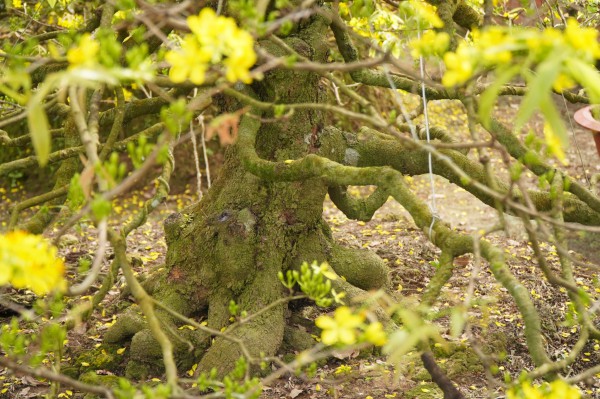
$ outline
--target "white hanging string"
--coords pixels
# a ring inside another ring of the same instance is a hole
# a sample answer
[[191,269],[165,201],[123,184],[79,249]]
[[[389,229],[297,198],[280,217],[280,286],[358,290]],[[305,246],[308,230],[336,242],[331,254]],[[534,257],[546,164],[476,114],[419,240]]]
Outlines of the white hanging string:
[[[390,75],[388,68],[384,65],[383,67],[384,73],[393,92],[395,101],[399,107],[401,113],[409,128],[414,140],[419,140],[415,125],[405,107],[402,99],[397,91],[397,89]],[[428,167],[431,190],[430,199],[428,206],[432,214],[432,220],[430,225],[428,234],[430,239],[432,238],[432,230],[436,220],[439,219],[435,201],[436,195],[433,175],[432,154],[430,150],[428,150]],[[421,88],[422,89],[423,111],[427,143],[430,144],[430,135],[429,120],[425,87],[425,77],[424,60],[422,56],[419,57],[420,66]],[[419,40],[421,37],[420,28],[417,33]]]
[[[196,133],[194,130],[193,122],[190,120],[190,128],[192,145],[196,172],[197,187],[196,188],[198,200],[202,199],[201,183],[202,185],[202,177],[200,169],[198,150],[198,145],[196,139]],[[198,95],[197,94],[197,87],[194,91],[194,96]]]
[[404,104],[404,102],[400,95],[396,86],[391,78],[391,75],[387,67],[384,63],[383,70],[386,78],[394,95],[394,99],[400,110],[402,116],[408,126],[412,136],[414,140],[419,140],[418,136],[415,125],[414,125],[410,116]]
[[[432,239],[432,230],[436,220],[439,219],[436,204],[436,199],[435,184],[433,174],[432,154],[431,150],[428,150],[428,162],[430,186],[431,192],[429,204],[430,210],[432,214],[432,218],[429,230],[429,238]],[[426,95],[425,82],[425,74],[424,59],[422,55],[419,58],[421,85],[421,92],[423,104],[423,112],[427,143],[430,144],[430,131],[428,111],[428,103]],[[418,39],[422,38],[420,28],[417,33]]]
[[201,129],[201,141],[203,150],[203,154],[205,163],[205,168],[207,181],[207,185],[210,190],[211,187],[211,182],[210,167],[209,163],[207,150],[206,145],[205,134],[206,130],[204,120],[203,114],[200,114],[197,119],[200,125]]

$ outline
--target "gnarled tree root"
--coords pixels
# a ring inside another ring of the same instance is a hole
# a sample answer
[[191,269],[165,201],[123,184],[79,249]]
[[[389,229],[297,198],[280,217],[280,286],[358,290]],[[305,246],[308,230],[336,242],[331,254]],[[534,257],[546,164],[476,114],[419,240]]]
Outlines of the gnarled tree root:
[[[232,370],[237,360],[244,356],[255,360],[265,356],[272,356],[281,350],[287,352],[305,350],[315,342],[308,333],[295,327],[298,323],[286,310],[287,305],[284,301],[261,312],[269,303],[254,304],[256,291],[271,285],[281,286],[276,276],[257,276],[236,299],[241,308],[260,312],[247,322],[230,324],[227,291],[216,291],[207,296],[199,295],[204,301],[194,302],[183,295],[183,284],[169,281],[169,274],[164,268],[144,283],[145,287],[160,302],[186,317],[196,316],[208,308],[208,326],[214,330],[223,330],[221,335],[210,339],[209,333],[180,327],[185,323],[162,309],[156,309],[165,332],[173,343],[175,355],[180,373],[189,370],[193,364],[198,363],[197,371],[205,373],[216,367],[219,377]],[[385,289],[389,284],[387,266],[377,255],[365,250],[342,247],[332,242],[330,237],[319,234],[321,245],[315,245],[315,240],[309,239],[299,244],[298,253],[313,257],[318,261],[328,261],[337,274],[344,277],[331,282],[338,292],[344,291],[348,302],[363,300],[368,296],[367,290]],[[145,318],[137,305],[132,305],[122,314],[104,336],[105,343],[115,345],[131,340],[126,374],[128,378],[141,379],[153,375],[159,375],[164,371],[161,349],[146,324]],[[384,310],[374,305],[376,315],[383,323],[393,324]],[[283,297],[283,290],[278,288],[271,298],[272,303]],[[311,250],[301,247],[305,244],[310,244]],[[313,252],[318,247],[320,254]],[[265,284],[265,279],[273,280]]]

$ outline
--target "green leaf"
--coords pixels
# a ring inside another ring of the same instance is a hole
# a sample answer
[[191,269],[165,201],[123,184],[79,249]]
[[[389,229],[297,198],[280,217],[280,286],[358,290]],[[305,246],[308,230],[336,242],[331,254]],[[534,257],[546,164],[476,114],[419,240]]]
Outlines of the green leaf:
[[456,307],[451,309],[451,318],[450,323],[451,335],[454,337],[459,337],[462,333],[464,329],[467,319],[467,314],[463,308]]
[[49,123],[47,117],[47,116],[41,103],[37,102],[32,102],[28,110],[27,119],[32,142],[40,166],[43,167],[47,164],[51,148],[51,139]]
[[579,82],[585,88],[593,103],[600,103],[600,73],[592,66],[576,58],[570,58],[566,60],[565,64],[572,78]]
[[111,212],[112,208],[111,203],[100,196],[98,196],[91,202],[91,209],[94,216],[96,220],[101,220],[109,216]]
[[388,338],[388,342],[384,347],[383,352],[389,356],[389,361],[392,363],[397,363],[401,361],[402,356],[413,349],[421,340],[421,336],[414,333],[410,333],[405,330],[400,330],[391,334]]
[[545,118],[547,123],[551,126],[553,131],[559,138],[563,148],[567,147],[569,143],[567,132],[563,121],[550,96],[547,96],[541,100],[540,104],[540,108]]
[[519,131],[520,129],[531,116],[545,98],[549,99],[553,84],[561,69],[562,57],[556,54],[551,54],[548,61],[541,64],[537,69],[537,73],[528,87],[528,91],[521,104],[515,124],[515,131]]
[[495,80],[485,91],[480,97],[479,108],[479,116],[482,124],[486,129],[490,128],[489,124],[493,106],[500,90],[504,84],[508,82],[519,72],[520,68],[519,66],[514,66],[500,73]]
[[373,0],[355,0],[350,7],[351,12],[353,17],[363,17],[367,18],[371,16],[376,10],[375,4]]

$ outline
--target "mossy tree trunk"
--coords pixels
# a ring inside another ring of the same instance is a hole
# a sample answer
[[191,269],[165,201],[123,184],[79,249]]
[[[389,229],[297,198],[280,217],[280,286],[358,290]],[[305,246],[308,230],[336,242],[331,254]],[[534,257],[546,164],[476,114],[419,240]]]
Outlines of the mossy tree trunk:
[[[227,151],[220,177],[201,201],[181,212],[172,215],[164,222],[168,248],[165,269],[146,286],[157,300],[187,316],[207,311],[209,327],[219,330],[230,325],[229,302],[234,299],[240,309],[252,314],[283,297],[285,289],[277,277],[278,272],[297,267],[304,261],[328,261],[337,272],[359,288],[368,289],[383,287],[387,282],[387,270],[382,260],[373,254],[365,255],[361,251],[339,247],[332,240],[330,230],[322,218],[323,203],[328,187],[324,180],[317,178],[288,183],[265,181],[246,171],[240,161],[238,145],[232,145]],[[256,140],[257,153],[264,159],[278,161],[301,158],[312,153],[343,161],[346,145],[340,131],[323,127],[323,114],[317,110],[299,110],[283,120],[263,123]],[[319,103],[324,98],[317,74],[279,69],[266,74],[264,79],[253,87],[261,100],[283,103]],[[286,324],[287,304],[272,307],[248,323],[226,331],[228,336],[241,339],[252,355],[274,355],[282,343]],[[160,351],[136,311],[132,310],[115,324],[105,337],[108,342],[116,342],[133,336],[128,373],[132,376],[142,376],[160,364]],[[242,353],[240,347],[224,337],[217,337],[205,352],[207,337],[199,333],[193,338],[190,332],[184,340],[179,339],[179,357],[184,368],[201,357],[199,369],[204,372],[216,367],[221,375],[230,370]],[[286,39],[286,44],[302,55],[316,61],[325,62],[327,58],[326,30],[329,25],[321,18],[300,24],[296,34]],[[265,41],[261,46],[274,55],[285,55],[285,50]],[[162,313],[163,322],[175,321]],[[194,350],[185,344],[185,340],[193,344]]]

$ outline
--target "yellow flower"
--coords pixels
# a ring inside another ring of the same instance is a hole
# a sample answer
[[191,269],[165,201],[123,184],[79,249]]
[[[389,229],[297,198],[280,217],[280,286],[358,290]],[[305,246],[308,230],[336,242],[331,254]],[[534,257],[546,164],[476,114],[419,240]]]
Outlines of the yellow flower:
[[18,289],[29,288],[39,296],[55,290],[64,290],[66,283],[64,279],[64,262],[56,256],[56,248],[51,246],[40,235],[34,235],[21,231],[14,231],[0,236],[0,286],[9,283]]
[[572,18],[567,21],[567,26],[564,33],[567,42],[576,49],[593,58],[600,58],[600,46],[597,41],[597,33],[596,29],[584,27],[581,27],[575,19]]
[[84,20],[82,15],[64,14],[65,15],[59,17],[57,23],[60,26],[69,29],[76,29],[82,26],[84,22]]
[[321,316],[316,319],[315,324],[322,329],[321,339],[324,344],[329,345],[334,345],[338,344],[351,345],[357,342],[357,329],[363,322],[363,316],[354,314],[352,312],[348,307],[343,306],[336,309],[333,318],[326,316]]
[[553,88],[559,93],[560,93],[565,90],[573,87],[576,83],[569,76],[562,73],[558,75],[558,76],[553,84]]
[[444,26],[443,22],[438,15],[435,7],[428,3],[421,1],[411,0],[410,3],[419,19],[423,20],[435,28],[440,28]]
[[208,67],[207,53],[201,49],[194,37],[190,36],[186,36],[182,44],[181,51],[171,51],[166,54],[165,58],[172,66],[169,72],[169,76],[172,81],[179,84],[189,78],[192,83],[199,85],[204,83],[206,71]]
[[581,393],[577,387],[569,385],[569,384],[562,380],[555,380],[549,384],[550,386],[550,393],[549,398],[556,399],[581,399]]
[[341,3],[340,1],[339,6],[339,14],[342,19],[346,20],[350,18],[350,10],[347,3]]
[[444,55],[444,60],[447,69],[442,79],[442,83],[447,87],[450,87],[462,84],[472,77],[474,70],[474,62],[471,58],[471,51],[466,43],[461,43],[457,49],[456,53],[449,52]]
[[249,71],[256,61],[256,54],[254,50],[254,39],[249,33],[237,27],[235,21],[231,18],[219,16],[210,8],[205,8],[196,16],[191,16],[186,20],[193,34],[185,36],[180,50],[171,51],[166,54],[166,59],[171,65],[169,76],[175,82],[182,82],[189,78],[194,84],[202,84],[205,79],[205,74],[211,64],[223,63],[226,68],[225,75],[227,80],[231,82],[241,81],[245,83],[250,83],[252,79]]
[[256,61],[256,55],[253,48],[253,39],[251,35],[244,31],[238,30],[231,36],[231,50],[227,53],[228,57],[224,64],[227,66],[226,78],[231,82],[235,82],[240,79],[243,83],[250,83],[251,79],[249,71]]
[[507,399],[581,399],[581,392],[575,387],[561,380],[556,380],[551,383],[541,386],[537,385],[533,385],[528,381],[525,382],[518,386],[511,388],[507,393]]
[[327,262],[323,262],[319,266],[316,261],[311,264],[311,268],[313,269],[314,274],[322,274],[326,277],[331,280],[335,280],[339,277],[338,276],[329,266]]
[[89,33],[85,33],[85,34],[81,36],[78,46],[72,48],[68,50],[67,55],[67,59],[72,67],[83,65],[93,64],[96,60],[100,47],[98,42],[93,39]]
[[430,30],[424,33],[420,39],[413,40],[408,44],[412,48],[411,53],[414,59],[420,56],[431,56],[433,55],[440,56],[447,50],[450,40],[449,35],[445,32],[437,32]]
[[546,141],[547,148],[550,153],[555,155],[557,159],[558,159],[564,164],[566,163],[566,159],[565,154],[563,149],[566,145],[566,144],[555,131],[551,125],[546,122],[543,129],[544,134]]
[[482,53],[484,62],[488,65],[493,65],[505,63],[509,63],[512,59],[512,51],[514,46],[514,42],[509,34],[507,34],[507,31],[500,27],[491,27],[483,31],[475,31],[473,35],[474,41]]
[[387,341],[387,336],[383,329],[383,325],[379,322],[375,322],[368,325],[363,334],[363,339],[368,342],[376,346],[383,346]]
[[12,4],[14,8],[22,8],[22,0],[12,0]]

